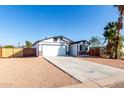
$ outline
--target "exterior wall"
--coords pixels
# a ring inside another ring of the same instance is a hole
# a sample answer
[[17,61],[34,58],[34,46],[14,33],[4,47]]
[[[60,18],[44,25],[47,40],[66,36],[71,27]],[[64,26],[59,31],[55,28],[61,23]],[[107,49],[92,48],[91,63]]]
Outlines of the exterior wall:
[[58,42],[54,42],[54,38],[49,39],[45,40],[44,40],[38,43],[40,44],[45,43],[58,43],[65,44],[66,39],[65,41],[64,41],[58,38],[57,41]]
[[67,40],[63,41],[65,39],[62,40],[58,38],[57,41],[57,42],[62,43],[66,43],[64,42]]
[[[78,52],[80,51],[80,47],[79,49],[80,45],[82,45],[82,43],[79,43],[78,46]],[[86,44],[85,44],[88,48],[87,52],[89,52],[90,45]]]
[[67,47],[67,51],[66,51],[68,55],[69,49],[69,45],[64,41],[60,39],[57,39],[57,43],[56,41],[55,43],[53,38],[39,42],[39,46],[37,43],[37,49],[38,47],[37,52],[38,56],[42,56],[42,49],[43,49],[42,45],[52,45],[50,44],[55,45],[65,45]]
[[80,51],[80,45],[84,44],[82,43],[79,43],[78,46],[78,55],[84,55],[82,56],[87,55],[89,55],[89,51],[90,45],[89,44],[85,44],[87,46],[88,50],[86,51]]
[[43,53],[42,49],[43,51],[43,45],[62,45],[66,46],[66,54],[69,55],[74,56],[78,56],[79,54],[82,55],[84,55],[82,54],[87,55],[89,51],[90,45],[91,44],[86,43],[87,47],[88,45],[88,50],[85,52],[87,53],[85,53],[82,51],[80,51],[80,45],[84,43],[83,42],[71,44],[72,45],[68,44],[71,42],[67,39],[65,38],[64,37],[62,41],[60,38],[57,38],[57,42],[54,42],[54,38],[49,38],[51,39],[42,40],[44,41],[39,42],[32,47],[36,48],[37,54],[36,52],[37,56],[42,56],[42,51]]
[[39,44],[38,47],[38,56],[42,56],[42,44]]
[[[66,41],[69,41],[67,40],[63,38],[63,39],[62,41],[61,39],[57,39],[57,42],[63,45],[66,45],[67,49],[67,54],[69,54],[69,44],[68,44],[64,42]],[[65,40],[65,41],[64,41],[63,40]]]
[[36,56],[39,56],[39,43],[37,43],[33,46],[32,47],[32,48],[36,48]]
[[49,42],[54,42],[53,39],[53,38],[45,40],[44,40],[41,42],[38,43]]
[[70,47],[70,55],[73,56],[77,56],[77,44],[71,44]]

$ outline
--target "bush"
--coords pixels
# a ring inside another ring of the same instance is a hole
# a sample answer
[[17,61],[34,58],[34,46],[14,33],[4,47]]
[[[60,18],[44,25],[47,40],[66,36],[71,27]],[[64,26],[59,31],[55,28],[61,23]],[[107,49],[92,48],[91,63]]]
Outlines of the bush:
[[2,48],[15,48],[15,47],[11,45],[7,45]]

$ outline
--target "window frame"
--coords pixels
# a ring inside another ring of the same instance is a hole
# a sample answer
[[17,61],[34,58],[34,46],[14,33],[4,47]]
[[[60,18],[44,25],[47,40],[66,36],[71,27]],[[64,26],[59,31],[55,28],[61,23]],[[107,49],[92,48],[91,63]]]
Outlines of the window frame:
[[54,42],[57,42],[57,38],[54,38]]
[[80,52],[81,51],[88,51],[88,46],[83,44],[79,45]]

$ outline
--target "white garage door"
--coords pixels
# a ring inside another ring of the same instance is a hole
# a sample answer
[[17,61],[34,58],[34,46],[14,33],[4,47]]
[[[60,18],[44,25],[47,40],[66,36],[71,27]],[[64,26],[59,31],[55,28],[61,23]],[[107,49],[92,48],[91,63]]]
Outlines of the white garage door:
[[54,45],[43,45],[42,49],[43,53],[42,51],[43,55],[44,56],[65,56],[66,54],[66,46]]

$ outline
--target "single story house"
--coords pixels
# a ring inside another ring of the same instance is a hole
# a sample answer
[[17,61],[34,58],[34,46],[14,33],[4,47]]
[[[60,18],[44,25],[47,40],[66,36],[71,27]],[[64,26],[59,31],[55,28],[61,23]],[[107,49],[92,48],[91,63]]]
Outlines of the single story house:
[[37,41],[33,44],[33,48],[36,48],[36,55],[40,57],[41,56],[67,56],[65,55],[75,56],[88,55],[90,44],[91,43],[85,40],[75,41],[77,42],[75,42],[71,40],[66,37],[62,36],[55,36],[53,37],[47,38]]

